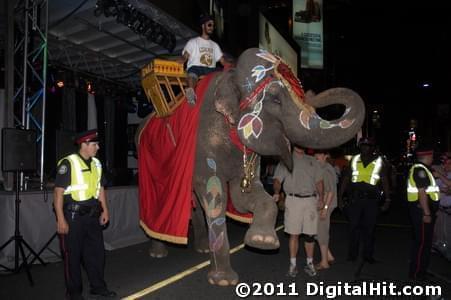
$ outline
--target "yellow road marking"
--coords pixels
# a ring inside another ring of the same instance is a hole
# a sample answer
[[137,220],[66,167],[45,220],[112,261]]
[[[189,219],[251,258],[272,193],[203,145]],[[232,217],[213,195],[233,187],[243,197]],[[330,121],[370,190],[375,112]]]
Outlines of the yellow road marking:
[[[187,276],[210,265],[210,260],[203,262],[188,269],[150,286],[140,291],[121,299],[126,300],[132,300],[137,299],[151,293],[164,287],[177,281],[178,281]],[[230,255],[244,248],[245,244],[244,243],[237,246],[230,250]],[[276,232],[280,230],[285,227],[282,225],[275,228]]]

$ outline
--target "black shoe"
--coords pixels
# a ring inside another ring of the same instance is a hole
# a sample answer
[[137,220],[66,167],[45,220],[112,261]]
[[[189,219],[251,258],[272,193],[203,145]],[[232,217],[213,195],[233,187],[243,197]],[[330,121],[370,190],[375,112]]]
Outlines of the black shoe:
[[80,294],[68,294],[65,299],[68,300],[84,300],[83,296]]
[[354,262],[357,260],[357,256],[352,255],[348,255],[347,260],[347,261]]
[[373,257],[368,257],[364,259],[365,262],[369,264],[373,264],[377,262]]
[[102,290],[91,290],[90,292],[90,296],[96,298],[94,299],[111,298],[116,298],[117,296],[116,292],[108,290],[109,289],[106,289]]

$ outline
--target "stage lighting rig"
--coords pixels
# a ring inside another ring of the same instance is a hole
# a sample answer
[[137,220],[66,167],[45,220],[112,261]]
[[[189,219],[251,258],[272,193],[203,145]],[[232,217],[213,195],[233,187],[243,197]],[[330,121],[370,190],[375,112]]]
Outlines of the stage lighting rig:
[[116,22],[124,25],[137,34],[145,36],[147,40],[155,43],[172,52],[176,45],[176,39],[175,34],[165,27],[151,19],[146,15],[142,13],[125,0],[97,0],[96,7],[93,14],[98,17],[103,14],[106,17],[116,17]]

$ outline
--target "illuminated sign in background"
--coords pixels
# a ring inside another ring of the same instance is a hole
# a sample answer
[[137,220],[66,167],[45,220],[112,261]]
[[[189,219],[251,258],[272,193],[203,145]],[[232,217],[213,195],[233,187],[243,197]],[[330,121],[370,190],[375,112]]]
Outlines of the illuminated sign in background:
[[268,51],[280,57],[289,65],[293,72],[293,73],[297,75],[298,65],[298,56],[297,51],[293,49],[290,45],[283,37],[265,17],[260,13],[259,16],[259,47]]
[[293,38],[301,46],[301,68],[315,68],[319,69],[323,68],[323,9],[322,0],[293,0]]

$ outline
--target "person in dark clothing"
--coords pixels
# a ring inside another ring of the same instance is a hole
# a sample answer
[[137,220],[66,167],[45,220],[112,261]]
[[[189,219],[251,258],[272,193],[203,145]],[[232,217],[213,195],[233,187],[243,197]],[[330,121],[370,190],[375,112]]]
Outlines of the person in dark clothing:
[[347,216],[349,220],[350,230],[348,256],[348,261],[354,261],[358,258],[360,238],[363,240],[363,259],[370,264],[375,262],[373,255],[374,251],[374,230],[379,210],[379,204],[381,196],[380,184],[382,187],[385,197],[385,202],[382,208],[384,211],[388,209],[390,202],[389,184],[385,165],[382,158],[376,153],[374,140],[370,138],[363,138],[359,141],[360,153],[351,158],[350,167],[344,172],[338,195],[339,206],[343,208],[343,196],[346,191],[349,201],[346,210]]
[[435,214],[440,196],[439,187],[436,183],[430,168],[433,161],[433,148],[424,146],[416,151],[416,163],[410,168],[407,181],[407,198],[409,205],[409,211],[413,229],[413,239],[411,251],[409,273],[409,278],[415,280],[422,280],[426,279],[426,274],[430,259],[435,218]]
[[90,295],[99,298],[116,298],[116,293],[107,289],[104,279],[104,266],[105,258],[102,228],[109,220],[109,215],[104,188],[105,179],[102,170],[102,166],[100,162],[95,156],[99,148],[96,130],[89,130],[78,135],[76,142],[79,146],[79,151],[64,158],[58,163],[54,194],[54,207],[57,219],[57,229],[60,239],[64,262],[66,287],[68,299],[83,299],[82,292],[81,264],[83,263],[90,283]]

